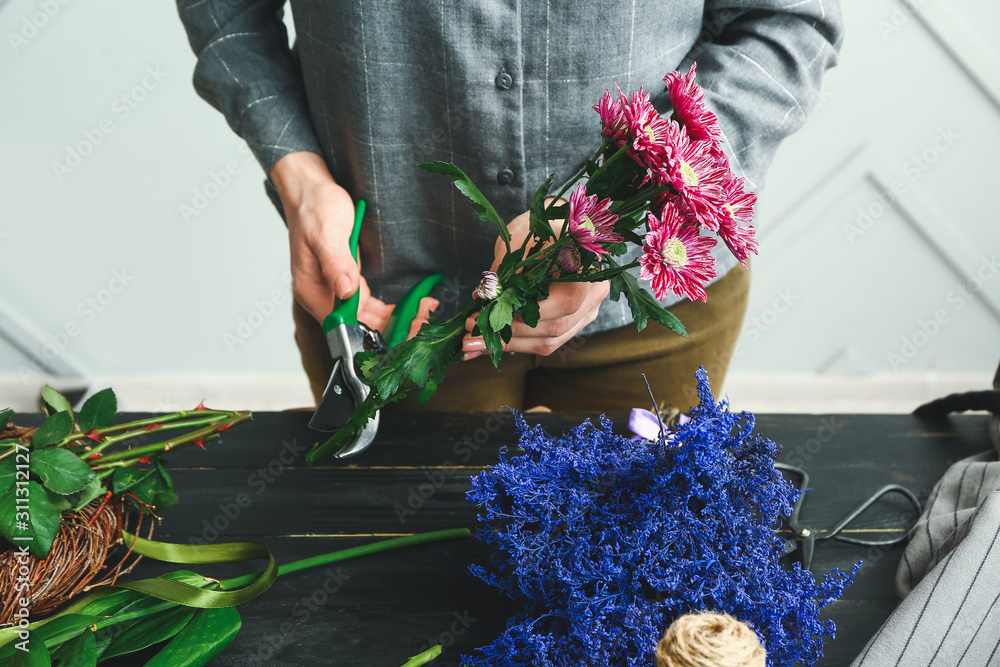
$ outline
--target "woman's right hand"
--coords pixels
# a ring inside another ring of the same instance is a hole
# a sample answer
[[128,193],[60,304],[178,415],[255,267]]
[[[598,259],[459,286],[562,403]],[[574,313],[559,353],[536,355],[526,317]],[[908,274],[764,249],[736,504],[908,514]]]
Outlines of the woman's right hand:
[[293,296],[320,323],[333,310],[336,298],[347,299],[358,290],[361,278],[359,266],[350,253],[349,241],[354,221],[354,203],[350,195],[334,181],[322,157],[312,152],[299,151],[287,154],[277,161],[269,175],[281,199],[289,232]]

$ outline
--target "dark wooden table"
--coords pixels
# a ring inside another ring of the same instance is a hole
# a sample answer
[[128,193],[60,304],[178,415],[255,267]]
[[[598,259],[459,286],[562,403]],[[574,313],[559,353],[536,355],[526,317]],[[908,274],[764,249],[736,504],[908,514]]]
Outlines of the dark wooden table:
[[[470,476],[496,460],[499,447],[516,443],[510,414],[383,414],[378,439],[361,457],[310,468],[303,457],[317,437],[307,429],[308,413],[258,413],[251,423],[238,426],[205,450],[187,449],[167,457],[181,501],[164,511],[157,539],[180,542],[249,539],[263,542],[284,562],[400,535],[474,525],[475,509],[463,499]],[[502,630],[513,605],[467,573],[469,563],[486,561],[479,543],[471,539],[407,548],[281,577],[268,592],[240,608],[244,626],[236,640],[212,665],[313,665],[398,667],[412,655],[438,642],[447,648],[434,667],[457,667],[461,655],[489,642]],[[932,425],[909,416],[857,415],[765,415],[758,418],[758,430],[785,447],[781,458],[808,469],[813,485],[802,511],[803,522],[817,529],[827,528],[885,483],[905,484],[923,499],[951,462],[989,448],[986,417],[962,416]],[[821,666],[847,666],[896,605],[893,579],[903,548],[874,549],[829,542],[817,545],[812,569],[817,574],[865,560],[854,585],[826,613],[838,624],[837,639],[828,642]],[[852,535],[878,538],[897,533],[911,517],[904,500],[891,496],[861,517]],[[579,424],[587,414],[529,415],[529,420],[557,432]],[[252,565],[196,567],[203,574],[222,577],[248,571]],[[151,576],[180,567],[144,560],[133,575]],[[134,657],[116,664],[142,664]],[[611,415],[623,427],[625,415]]]

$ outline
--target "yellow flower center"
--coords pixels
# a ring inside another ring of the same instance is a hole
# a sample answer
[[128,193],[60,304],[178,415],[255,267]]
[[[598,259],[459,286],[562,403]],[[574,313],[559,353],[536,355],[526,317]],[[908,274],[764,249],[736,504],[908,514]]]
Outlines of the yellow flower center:
[[681,160],[680,163],[683,181],[686,187],[694,187],[698,185],[699,181],[697,174],[689,164]]
[[731,219],[735,220],[735,214],[733,209],[730,203],[725,203],[723,206],[729,214],[731,218]]
[[657,143],[654,131],[650,125],[646,125],[644,129],[646,133],[651,144],[655,144]]
[[587,230],[592,234],[596,233],[596,228],[594,224],[591,220],[587,215],[583,215],[581,220],[579,224],[580,227]]
[[666,242],[663,246],[660,253],[662,258],[666,264],[673,268],[683,267],[687,262],[687,253],[686,248],[679,238],[673,237]]

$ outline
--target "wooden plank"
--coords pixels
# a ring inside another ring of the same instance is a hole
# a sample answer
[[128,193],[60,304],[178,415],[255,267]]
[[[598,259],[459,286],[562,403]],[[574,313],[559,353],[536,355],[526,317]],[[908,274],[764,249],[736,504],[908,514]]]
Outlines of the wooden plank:
[[[387,535],[475,525],[475,509],[464,500],[469,476],[497,460],[499,448],[517,444],[510,413],[477,414],[385,413],[377,442],[361,456],[309,469],[303,455],[317,437],[307,427],[309,413],[289,412],[256,414],[253,422],[235,428],[206,450],[186,449],[168,456],[181,502],[165,510],[158,538],[170,541],[253,539],[267,543],[281,563],[382,538],[361,535]],[[460,655],[494,639],[513,610],[508,601],[467,573],[469,565],[487,558],[476,540],[467,540],[386,553],[280,579],[265,595],[241,608],[245,625],[235,643],[213,665],[399,665],[423,647],[442,641],[450,645],[434,667],[457,667]],[[801,519],[820,534],[885,483],[900,483],[924,497],[949,464],[990,447],[985,417],[964,415],[932,426],[905,415],[763,415],[756,429],[785,447],[780,459],[806,467],[812,478]],[[838,639],[829,643],[821,666],[847,665],[896,605],[893,579],[903,548],[873,549],[828,542],[816,544],[813,571],[824,572],[866,560],[855,584],[827,612],[838,623]],[[904,528],[912,518],[909,507],[893,497],[873,508],[852,529],[852,536],[885,537],[888,530]],[[528,416],[552,432],[561,432],[594,415],[555,414]],[[196,568],[213,577],[247,571],[245,565]],[[179,567],[144,561],[134,575],[147,576]],[[115,664],[143,664],[134,655]],[[613,415],[618,429],[626,423],[625,415]]]

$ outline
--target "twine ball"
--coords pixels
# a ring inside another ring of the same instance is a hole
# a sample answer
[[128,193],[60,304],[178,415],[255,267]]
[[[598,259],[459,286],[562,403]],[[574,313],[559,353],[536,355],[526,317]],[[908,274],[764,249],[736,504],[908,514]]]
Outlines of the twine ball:
[[705,612],[681,616],[668,629],[656,648],[657,667],[766,667],[766,654],[755,632],[742,622],[726,614]]

